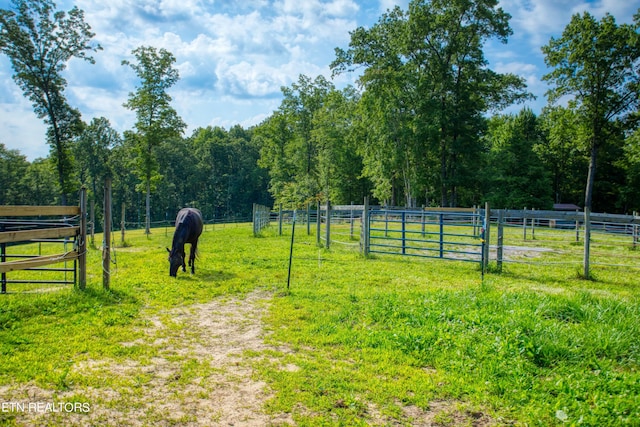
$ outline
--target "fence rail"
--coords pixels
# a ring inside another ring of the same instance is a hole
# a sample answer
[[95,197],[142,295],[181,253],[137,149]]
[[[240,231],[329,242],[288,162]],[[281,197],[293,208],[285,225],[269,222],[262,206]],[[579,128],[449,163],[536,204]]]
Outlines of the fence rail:
[[430,258],[435,258],[477,262],[481,263],[483,259],[483,247],[480,223],[484,220],[479,213],[447,211],[385,210],[370,210],[368,217],[368,245],[370,253],[393,254]]
[[[307,224],[307,235],[315,229],[317,245],[329,248],[335,244],[357,248],[364,254],[375,253],[480,262],[485,269],[490,261],[496,262],[498,272],[505,263],[523,263],[583,265],[585,277],[589,277],[589,264],[600,267],[627,267],[631,269],[640,269],[640,231],[640,216],[572,211],[552,211],[528,209],[518,210],[491,209],[487,204],[484,208],[419,208],[411,209],[371,207],[366,198],[364,204],[332,206],[329,202],[318,203],[315,210],[308,207],[301,220]],[[271,212],[273,221],[278,221],[280,231],[283,223],[290,220],[292,212],[281,208]],[[611,255],[611,247],[618,248],[618,253]]]
[[[7,284],[18,283],[77,284],[82,289],[86,286],[86,190],[82,189],[80,195],[80,206],[0,206],[0,293],[7,293]],[[8,254],[7,249],[18,245],[36,242],[45,243],[62,243],[66,246],[69,241],[71,237],[74,249],[61,253],[44,255],[40,253],[36,256],[20,254]],[[20,270],[64,272],[73,272],[73,281],[66,280],[43,280],[29,279],[11,280],[7,279],[7,273]],[[64,263],[73,261],[73,268],[42,268],[51,264]],[[41,219],[45,217],[64,217],[61,219]],[[31,220],[23,219],[27,217],[37,217]],[[9,262],[10,258],[19,258]]]

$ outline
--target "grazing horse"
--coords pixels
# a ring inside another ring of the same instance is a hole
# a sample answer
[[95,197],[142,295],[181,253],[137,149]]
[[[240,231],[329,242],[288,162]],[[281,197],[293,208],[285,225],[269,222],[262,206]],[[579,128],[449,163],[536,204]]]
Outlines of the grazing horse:
[[185,257],[185,243],[191,244],[189,259],[189,265],[191,268],[191,273],[195,274],[195,261],[198,239],[202,232],[203,228],[203,220],[201,212],[197,209],[193,208],[185,208],[180,210],[176,218],[175,229],[171,251],[167,248],[169,253],[170,271],[170,276],[175,277],[180,266],[182,266],[184,272],[186,272]]

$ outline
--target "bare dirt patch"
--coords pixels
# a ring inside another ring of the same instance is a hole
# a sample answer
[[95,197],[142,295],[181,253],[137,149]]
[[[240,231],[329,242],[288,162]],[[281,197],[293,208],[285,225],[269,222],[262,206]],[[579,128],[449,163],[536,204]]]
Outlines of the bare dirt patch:
[[[68,391],[45,390],[33,384],[0,387],[0,395],[4,402],[53,404],[49,407],[42,406],[32,411],[18,407],[4,417],[17,425],[78,426],[102,425],[117,426],[214,426],[256,426],[293,424],[290,414],[266,415],[261,408],[271,393],[265,383],[254,379],[252,369],[242,359],[246,351],[260,352],[266,350],[287,352],[288,350],[267,346],[263,339],[264,332],[261,321],[270,293],[254,292],[243,299],[229,298],[172,310],[151,318],[146,329],[144,342],[122,343],[123,347],[151,345],[157,348],[156,356],[143,361],[130,359],[123,363],[110,360],[96,360],[74,366],[74,374],[92,378],[91,385],[105,378],[106,387],[72,385]],[[67,412],[73,402],[89,403],[91,409],[79,405],[76,412]],[[113,387],[114,382],[122,385]]]
[[[272,293],[257,290],[242,299],[233,297],[164,311],[148,317],[144,331],[144,338],[121,343],[123,349],[150,348],[152,356],[141,356],[122,360],[100,359],[74,364],[69,375],[69,386],[67,390],[44,389],[33,383],[0,387],[0,402],[22,404],[10,411],[0,413],[0,425],[35,426],[183,426],[188,427],[211,426],[271,426],[296,425],[292,413],[310,415],[307,409],[298,404],[291,413],[267,414],[262,407],[273,394],[267,384],[255,376],[250,360],[257,355],[268,353],[271,361],[282,360],[282,364],[274,368],[295,373],[301,368],[272,355],[291,353],[291,349],[265,344],[265,331],[261,320],[269,306]],[[428,409],[399,405],[403,411],[399,420],[385,415],[372,403],[365,402],[368,412],[367,422],[371,425],[462,426],[486,427],[492,424],[492,419],[485,414],[469,411],[458,401],[433,401]]]

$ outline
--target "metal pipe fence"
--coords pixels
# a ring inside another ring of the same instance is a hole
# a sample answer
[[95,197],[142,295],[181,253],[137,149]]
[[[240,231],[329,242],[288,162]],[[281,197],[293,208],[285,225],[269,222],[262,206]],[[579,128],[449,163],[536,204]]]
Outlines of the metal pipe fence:
[[482,262],[483,258],[482,229],[479,225],[483,220],[481,214],[469,212],[429,212],[413,210],[371,210],[368,215],[369,253],[390,254],[475,262]]

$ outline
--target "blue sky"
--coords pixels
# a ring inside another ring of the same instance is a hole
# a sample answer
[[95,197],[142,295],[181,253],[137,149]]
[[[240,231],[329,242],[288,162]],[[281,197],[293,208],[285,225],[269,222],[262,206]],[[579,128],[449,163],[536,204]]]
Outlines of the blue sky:
[[[104,49],[94,55],[97,64],[93,65],[75,59],[71,60],[65,73],[68,82],[67,97],[70,104],[79,109],[87,123],[95,117],[105,116],[119,133],[132,128],[135,120],[134,113],[124,108],[128,93],[135,90],[136,78],[130,69],[121,65],[122,59],[132,59],[131,51],[142,44],[168,49],[174,54],[181,79],[169,92],[173,98],[173,106],[188,125],[187,136],[197,127],[222,126],[227,129],[236,124],[246,127],[260,123],[280,105],[282,86],[288,86],[302,74],[314,77],[320,74],[330,77],[329,65],[334,58],[334,47],[348,47],[349,32],[360,26],[369,27],[377,21],[384,11],[396,5],[406,9],[409,0],[243,0],[104,0],[57,0],[58,9],[69,10],[74,4],[85,11],[85,18],[96,34],[95,39]],[[514,33],[507,44],[489,43],[484,50],[493,71],[515,73],[525,78],[529,88],[539,99],[528,104],[536,113],[546,104],[545,93],[547,87],[540,77],[547,72],[540,49],[552,36],[559,37],[572,15],[587,10],[598,19],[609,11],[619,23],[630,23],[640,4],[639,0],[503,0],[499,5],[512,16],[510,23]],[[30,160],[48,155],[49,148],[45,141],[45,125],[35,115],[31,106],[13,80],[9,60],[0,56],[0,142],[12,149],[17,149]],[[343,75],[333,81],[339,87],[355,82],[357,75]],[[10,0],[0,0],[0,8],[10,8]]]

